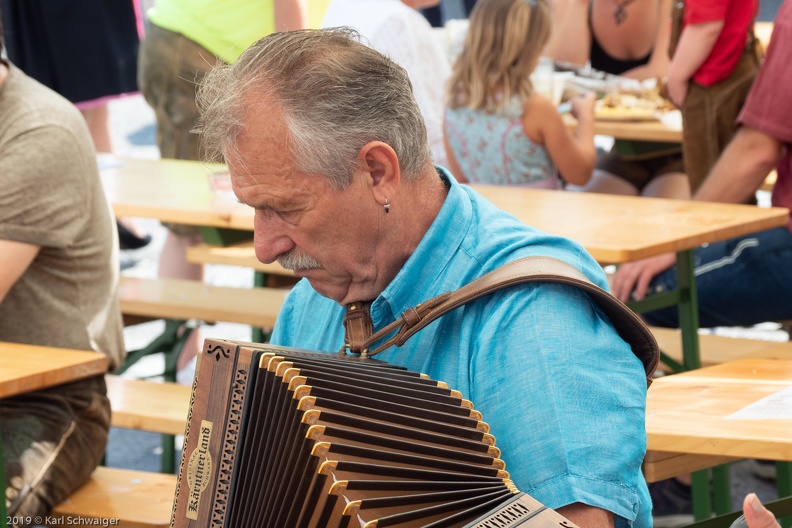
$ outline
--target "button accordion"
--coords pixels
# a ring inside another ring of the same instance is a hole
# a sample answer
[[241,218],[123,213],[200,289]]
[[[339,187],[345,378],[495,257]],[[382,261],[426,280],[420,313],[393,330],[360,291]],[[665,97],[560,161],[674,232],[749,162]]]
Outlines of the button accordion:
[[479,412],[457,392],[441,382],[377,360],[321,353],[275,346],[210,339],[205,342],[194,381],[171,524],[174,528],[271,528],[498,527],[544,528],[573,527],[572,523],[519,490],[510,480],[496,444]]

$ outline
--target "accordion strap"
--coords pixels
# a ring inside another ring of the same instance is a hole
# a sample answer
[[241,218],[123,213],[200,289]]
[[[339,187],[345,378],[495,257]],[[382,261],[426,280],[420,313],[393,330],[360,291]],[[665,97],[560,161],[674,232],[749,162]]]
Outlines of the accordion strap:
[[[397,320],[372,334],[361,333],[363,313],[368,314],[368,306],[363,303],[347,306],[346,329],[346,343],[342,352],[347,348],[365,357],[374,355],[394,345],[401,346],[414,334],[447,312],[499,289],[513,285],[537,282],[549,282],[575,286],[587,292],[606,315],[624,340],[629,343],[636,356],[643,362],[647,379],[647,385],[651,384],[653,374],[659,361],[659,350],[655,338],[640,318],[624,304],[609,293],[590,282],[579,270],[560,260],[548,257],[527,257],[504,265],[463,286],[455,291],[444,293],[405,311]],[[390,334],[394,334],[375,349],[369,349],[371,345]],[[352,325],[358,330],[350,332]]]

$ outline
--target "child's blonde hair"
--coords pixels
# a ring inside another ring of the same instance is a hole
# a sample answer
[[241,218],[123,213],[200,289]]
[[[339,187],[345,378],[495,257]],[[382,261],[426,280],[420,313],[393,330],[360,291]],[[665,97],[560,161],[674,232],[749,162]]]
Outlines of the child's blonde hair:
[[549,39],[552,25],[551,10],[547,0],[478,0],[470,17],[470,21],[463,49],[454,65],[448,87],[448,107],[455,108],[465,106],[475,110],[482,109],[491,112],[500,111],[515,94],[525,100],[533,91],[530,75],[537,64],[543,49]]

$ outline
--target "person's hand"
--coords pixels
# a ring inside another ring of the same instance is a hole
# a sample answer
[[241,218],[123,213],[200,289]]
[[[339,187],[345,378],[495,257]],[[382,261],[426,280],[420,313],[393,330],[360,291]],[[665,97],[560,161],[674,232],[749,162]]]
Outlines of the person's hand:
[[743,504],[743,514],[748,528],[781,528],[774,514],[765,508],[758,498],[755,493],[749,493],[745,498]]
[[583,117],[593,120],[596,98],[594,92],[588,92],[575,97],[570,100],[571,108],[571,112],[574,117],[579,120]]
[[640,300],[645,297],[650,282],[658,274],[672,267],[676,261],[675,253],[668,253],[620,265],[611,282],[612,294],[625,303],[630,300],[631,293],[635,290],[635,299]]
[[668,76],[667,85],[668,99],[679,108],[681,108],[685,102],[689,87],[689,81],[686,79],[679,79],[673,76]]

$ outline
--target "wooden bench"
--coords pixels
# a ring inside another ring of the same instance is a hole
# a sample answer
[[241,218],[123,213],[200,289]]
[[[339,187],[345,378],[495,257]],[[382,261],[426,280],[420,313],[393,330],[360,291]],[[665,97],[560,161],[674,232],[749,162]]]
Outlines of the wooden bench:
[[125,378],[109,374],[105,376],[111,408],[111,426],[163,434],[162,442],[161,473],[173,473],[176,468],[175,436],[183,434],[186,426],[191,392],[191,388],[174,382],[164,381],[160,382]]
[[189,334],[183,332],[184,321],[195,320],[212,323],[221,322],[245,324],[257,329],[272,327],[288,292],[285,288],[237,288],[206,284],[200,281],[176,279],[153,279],[121,276],[119,286],[120,304],[126,325],[164,318],[166,322],[165,332],[148,346],[140,350],[128,351],[127,360],[117,373],[122,373],[143,356],[161,352],[166,353],[165,380],[175,381],[176,359],[183,343]]
[[240,266],[253,269],[262,273],[294,277],[293,271],[285,269],[278,263],[265,264],[259,261],[256,256],[252,240],[226,246],[219,246],[202,243],[189,247],[186,252],[186,261],[197,264],[215,264]]
[[237,288],[206,284],[199,281],[176,279],[153,279],[121,276],[119,286],[121,310],[125,316],[136,316],[149,319],[173,319],[184,320],[195,319],[207,322],[227,322],[245,324],[260,328],[272,327],[288,292],[285,288]]
[[[245,324],[255,328],[271,328],[289,290],[281,288],[236,288],[208,284],[198,281],[175,279],[152,279],[121,276],[119,285],[120,305],[126,323],[134,324],[155,319],[165,319],[165,331],[148,345],[140,349],[128,351],[126,362],[116,371],[121,374],[141,358],[156,353],[165,353],[164,379],[169,382],[176,382],[176,365],[178,357],[191,329],[184,330],[184,322],[191,320],[214,323],[223,322]],[[173,435],[183,433],[187,412],[181,413],[180,424],[169,420],[166,415],[173,409],[156,398],[169,391],[181,391],[176,387],[138,385],[111,379],[109,388],[111,401],[115,399],[113,422],[125,420],[136,429],[152,426],[152,431],[163,433],[162,472],[173,472],[176,458]],[[134,396],[154,403],[148,409],[133,400]],[[190,388],[185,387],[188,401]],[[124,390],[128,390],[130,395],[124,396]]]
[[[700,356],[702,366],[708,366],[746,358],[785,358],[792,357],[792,342],[787,341],[779,342],[745,338],[729,337],[711,334],[699,334]],[[736,458],[665,452],[650,452],[648,452],[643,465],[644,474],[648,482],[654,482],[675,476],[713,467],[737,460]],[[679,330],[655,327],[649,328],[657,340],[661,350],[674,360],[681,362],[682,356],[681,335]],[[668,368],[662,370],[673,371]]]
[[253,241],[246,241],[237,244],[222,246],[207,244],[199,244],[188,248],[186,254],[187,261],[196,264],[214,264],[238,266],[253,269],[256,274],[256,285],[261,286],[276,287],[291,286],[299,280],[294,274],[292,270],[287,270],[277,263],[266,264],[259,261],[256,256]]
[[159,382],[124,378],[113,375],[106,375],[107,388],[112,410],[111,424],[116,427],[153,432],[171,435],[179,435],[184,433],[188,417],[191,387],[171,382]]
[[[786,341],[780,342],[746,338],[729,337],[711,334],[699,334],[699,353],[702,366],[707,366],[745,358],[785,358],[792,357],[792,342]],[[681,362],[682,356],[681,334],[679,330],[655,327],[650,328],[658,342],[660,349],[672,359]]]
[[169,526],[177,480],[177,476],[173,475],[116,468],[98,467],[89,481],[76,491],[66,500],[56,506],[48,517],[59,520],[63,525],[74,524],[90,524],[90,520],[101,522],[113,522],[112,526],[127,528],[164,528]]

